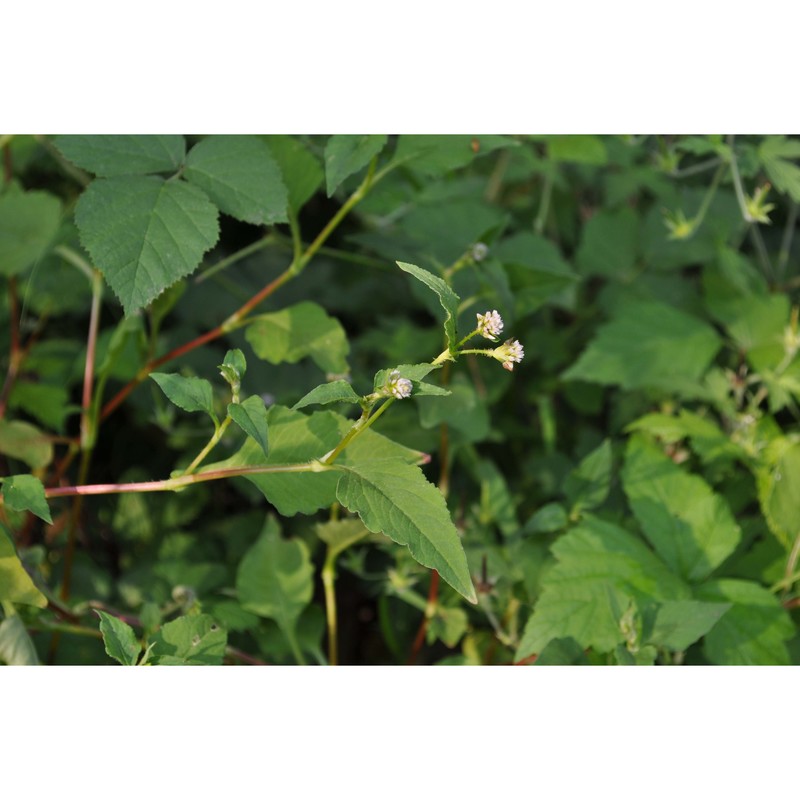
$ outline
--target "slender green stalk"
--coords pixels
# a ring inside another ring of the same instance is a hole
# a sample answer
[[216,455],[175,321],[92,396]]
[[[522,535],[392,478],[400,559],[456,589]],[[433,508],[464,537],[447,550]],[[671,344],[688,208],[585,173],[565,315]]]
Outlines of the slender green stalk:
[[553,176],[549,173],[545,175],[539,209],[534,224],[534,232],[540,235],[543,233],[549,211],[554,183]]
[[65,245],[59,245],[54,248],[53,252],[60,256],[66,261],[84,274],[90,282],[94,281],[95,270],[91,265],[74,250]]
[[184,471],[184,475],[192,474],[221,439],[231,422],[231,417],[226,417],[226,419],[218,426],[210,440],[203,449]]
[[270,232],[268,234],[219,261],[200,274],[195,279],[195,283],[201,283],[243,259],[275,243],[275,237]]
[[335,551],[329,546],[321,574],[324,590],[327,627],[328,651],[328,663],[332,666],[338,666],[338,636],[337,613],[335,586]]
[[778,278],[782,280],[784,276],[790,253],[797,220],[798,210],[798,203],[792,199],[790,206],[782,239],[776,269]]
[[388,398],[375,413],[370,416],[367,409],[362,416],[353,426],[338,445],[328,454],[322,460],[322,464],[331,465],[345,448],[358,436],[370,427],[386,410],[394,402],[394,398]]
[[307,664],[298,643],[294,629],[286,629],[284,633],[288,641],[296,662],[302,666],[306,666]]

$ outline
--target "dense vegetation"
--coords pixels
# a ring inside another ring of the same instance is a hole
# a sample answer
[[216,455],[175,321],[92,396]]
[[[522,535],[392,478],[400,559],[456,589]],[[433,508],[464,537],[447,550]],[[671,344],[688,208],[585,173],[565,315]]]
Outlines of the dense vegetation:
[[800,138],[779,136],[207,136],[1,136],[4,178],[0,194],[0,472],[3,476],[0,512],[0,663],[146,664],[787,664],[800,662],[800,455],[797,204],[800,200]]

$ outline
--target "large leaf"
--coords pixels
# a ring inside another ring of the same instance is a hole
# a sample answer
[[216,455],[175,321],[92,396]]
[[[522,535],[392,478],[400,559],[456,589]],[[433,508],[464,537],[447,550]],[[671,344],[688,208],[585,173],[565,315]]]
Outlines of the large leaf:
[[48,523],[53,524],[46,498],[43,484],[39,479],[31,475],[23,474],[4,478],[2,482],[2,494],[6,506],[17,511],[29,511]]
[[542,593],[528,622],[516,654],[517,661],[539,652],[553,639],[572,637],[584,648],[593,647],[603,652],[611,651],[624,640],[620,627],[619,609],[625,609],[628,599],[649,603],[667,600],[690,599],[689,588],[636,537],[621,528],[587,515],[577,526],[559,538],[551,549],[558,562],[548,573],[542,584]]
[[766,463],[758,469],[757,476],[758,496],[762,511],[772,532],[788,551],[800,534],[800,447],[800,443],[782,437],[766,450]]
[[7,421],[0,418],[0,453],[25,461],[33,469],[38,469],[46,466],[53,460],[53,446],[51,441],[36,427],[28,423],[20,421]]
[[75,218],[83,244],[119,299],[128,315],[148,305],[168,287],[197,268],[203,256],[217,241],[219,230],[216,209],[201,190],[184,182],[153,177],[130,176],[96,180],[87,189],[76,205]]
[[227,632],[219,626],[213,618],[206,614],[183,616],[165,624],[153,638],[152,658],[155,664],[167,666],[221,666],[227,642]]
[[67,158],[78,166],[101,177],[112,177],[126,175],[139,175],[176,171],[183,161],[185,152],[185,141],[182,135],[61,135],[55,138],[55,145]]
[[456,326],[458,314],[459,298],[443,279],[417,266],[397,261],[400,268],[420,281],[437,294],[441,305],[445,312],[445,318],[444,329],[450,349],[456,348],[457,340]]
[[39,664],[38,656],[34,645],[20,617],[15,613],[4,619],[0,625],[0,662],[12,666],[33,666]]
[[687,473],[662,452],[660,448],[640,436],[634,436],[629,441],[622,475],[624,490],[647,538],[662,557],[674,570],[689,580],[696,581],[705,578],[734,551],[741,537],[741,532],[724,498],[714,492],[701,477]]
[[328,197],[332,196],[336,189],[346,178],[362,169],[369,164],[370,160],[382,150],[387,141],[387,135],[334,135],[328,140],[325,150],[325,166],[327,190]]
[[654,388],[677,392],[684,386],[696,383],[706,370],[721,344],[719,337],[708,325],[685,313],[665,304],[657,302],[630,303],[619,309],[612,321],[598,328],[596,336],[575,364],[564,373],[563,377],[568,380],[581,380],[603,384],[618,384],[625,389]]
[[638,246],[638,231],[639,219],[633,210],[627,207],[617,211],[601,211],[592,217],[584,227],[580,246],[577,253],[577,264],[583,273],[589,275],[599,275],[619,279],[629,279],[633,276]]
[[195,377],[186,377],[178,374],[156,373],[151,373],[150,377],[156,382],[170,401],[177,406],[187,412],[204,412],[215,418],[213,406],[213,391],[211,383],[207,380]]
[[437,570],[444,580],[471,602],[477,602],[463,548],[441,492],[427,481],[420,470],[397,459],[391,459],[351,464],[341,477],[337,489],[337,498],[346,508],[359,514],[367,527],[374,532],[383,532],[397,543],[408,546],[411,555],[424,566]]
[[611,480],[612,456],[610,440],[606,439],[600,446],[587,455],[573,471],[568,475],[564,485],[564,493],[572,505],[573,511],[578,511],[595,508],[603,503],[608,496]]
[[233,420],[246,434],[254,439],[260,446],[265,456],[268,455],[268,415],[262,398],[258,396],[252,396],[241,403],[228,405],[228,413]]
[[295,363],[308,356],[322,369],[329,373],[339,374],[348,372],[346,357],[350,349],[344,330],[338,320],[330,316],[316,303],[305,301],[279,311],[254,317],[247,327],[246,337],[258,357],[274,364]]
[[215,135],[202,140],[191,150],[186,160],[185,178],[202,189],[222,211],[243,221],[254,224],[269,224],[287,221],[288,194],[278,165],[264,141],[254,136],[240,135]]
[[683,651],[710,631],[727,611],[732,607],[732,603],[711,603],[694,600],[666,601],[659,607],[655,618],[653,630],[648,638],[649,643],[664,647],[676,651]]
[[141,645],[135,634],[134,630],[124,621],[100,610],[96,611],[100,619],[99,627],[103,638],[106,653],[121,664],[125,666],[135,666],[142,649]]
[[39,191],[25,192],[9,191],[0,195],[0,274],[9,276],[18,274],[39,260],[46,252],[58,229],[61,215],[61,204],[57,198],[45,192]]
[[284,183],[288,191],[289,208],[296,215],[302,207],[315,193],[322,184],[324,177],[324,172],[317,158],[297,139],[286,135],[271,135],[263,138],[280,168]]
[[37,589],[17,555],[12,541],[4,528],[0,526],[0,601],[7,601],[13,603],[21,603],[44,608],[48,604],[45,596]]
[[559,161],[595,165],[603,165],[607,163],[608,158],[606,146],[602,138],[594,135],[552,135],[547,137],[547,150],[549,158],[555,161]]

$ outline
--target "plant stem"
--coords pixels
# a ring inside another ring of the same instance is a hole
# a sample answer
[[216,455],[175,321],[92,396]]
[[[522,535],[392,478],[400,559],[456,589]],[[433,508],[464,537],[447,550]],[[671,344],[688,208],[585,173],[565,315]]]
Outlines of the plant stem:
[[197,276],[194,282],[198,284],[202,283],[226,268],[251,255],[275,243],[276,239],[272,233],[268,233],[261,238],[226,257],[222,259]]
[[395,398],[388,398],[380,408],[371,416],[369,416],[369,410],[366,410],[336,447],[322,459],[322,464],[331,465],[350,442],[370,427],[385,411],[394,402]]
[[288,641],[296,662],[302,666],[306,666],[307,663],[298,644],[295,632],[293,629],[286,629],[284,633]]
[[92,266],[75,251],[67,246],[63,245],[59,245],[54,248],[53,252],[60,256],[66,261],[81,271],[91,283],[94,279],[95,271]]
[[553,176],[549,173],[545,175],[539,209],[534,224],[534,232],[539,235],[543,233],[549,211],[554,181]]
[[792,241],[794,234],[798,211],[798,203],[792,199],[790,205],[785,228],[781,243],[776,270],[779,281],[783,279],[790,254]]
[[90,314],[90,322],[87,340],[87,352],[84,373],[80,430],[81,432],[80,441],[82,449],[90,449],[94,446],[96,423],[96,419],[92,419],[93,399],[93,391],[96,345],[99,326],[99,320],[103,291],[103,279],[99,271],[95,271],[92,277],[92,298]]
[[321,576],[324,589],[327,626],[328,650],[328,660],[330,666],[338,666],[338,637],[337,614],[335,587],[335,552],[329,544],[327,551],[326,559],[321,572]]
[[19,321],[19,312],[16,275],[8,278],[8,290],[10,341],[9,364],[6,376],[0,395],[0,420],[4,417],[9,394],[16,380],[22,359],[22,354],[20,346]]
[[219,425],[211,438],[204,448],[184,471],[184,475],[192,474],[195,470],[221,439],[231,422],[231,417],[226,417],[226,419]]

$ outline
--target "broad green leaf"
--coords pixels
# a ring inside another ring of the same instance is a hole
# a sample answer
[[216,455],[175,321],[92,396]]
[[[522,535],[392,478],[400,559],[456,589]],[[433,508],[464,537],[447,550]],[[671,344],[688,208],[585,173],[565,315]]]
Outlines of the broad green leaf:
[[345,332],[338,320],[330,316],[316,303],[305,301],[279,311],[254,317],[247,327],[246,338],[257,356],[273,364],[295,363],[308,356],[323,370],[329,373],[339,374],[348,372],[347,356],[349,348]]
[[189,412],[205,412],[215,419],[213,404],[213,391],[211,383],[204,379],[193,377],[185,377],[179,374],[151,373],[150,377],[156,382],[170,401],[183,410]]
[[610,440],[606,439],[601,445],[585,457],[575,469],[568,475],[564,485],[564,493],[571,504],[573,511],[581,511],[587,509],[592,509],[602,504],[608,496],[611,480],[612,456]]
[[336,380],[316,387],[309,392],[299,401],[292,407],[295,410],[314,404],[323,405],[338,402],[343,402],[355,404],[359,404],[361,399],[355,392],[348,381],[344,380]]
[[4,663],[10,666],[34,666],[40,664],[36,649],[20,617],[15,613],[4,619],[0,625],[0,663]]
[[441,492],[427,481],[420,470],[397,459],[357,463],[350,465],[342,475],[337,486],[337,497],[344,507],[359,514],[367,527],[374,532],[383,532],[397,543],[408,546],[411,555],[422,565],[438,571],[441,577],[473,604],[476,598],[463,548]]
[[623,389],[656,388],[671,392],[679,392],[684,386],[696,384],[721,346],[721,340],[711,327],[691,316],[662,303],[649,301],[628,304],[619,309],[614,319],[598,328],[595,337],[577,361],[561,376],[567,380],[581,380],[609,385],[620,385]]
[[504,536],[509,536],[518,532],[520,527],[516,511],[516,506],[507,484],[504,476],[493,462],[483,459],[476,464],[475,474],[480,484],[480,519],[484,524],[495,523]]
[[623,486],[634,514],[641,524],[644,534],[667,564],[686,579],[695,581],[704,579],[733,552],[741,537],[741,532],[725,500],[719,495],[699,476],[686,473],[657,447],[640,436],[634,436],[629,440],[622,476]]
[[692,600],[680,600],[678,601],[668,601],[660,605],[656,614],[653,630],[648,638],[648,642],[675,651],[683,651],[710,631],[727,611],[732,607],[732,603],[711,603]]
[[624,609],[630,599],[640,602],[689,599],[689,588],[635,536],[619,527],[587,515],[577,526],[560,537],[551,548],[557,562],[543,580],[541,594],[526,627],[514,660],[521,660],[541,651],[553,639],[573,637],[582,648],[594,647],[603,653],[611,651],[624,640],[620,627],[620,608]]
[[453,350],[457,343],[457,333],[456,328],[460,298],[454,292],[443,279],[419,267],[398,261],[397,263],[400,268],[420,281],[437,294],[441,305],[445,312],[445,319],[444,328],[449,347]]
[[133,629],[124,621],[105,612],[97,610],[96,612],[100,619],[99,627],[103,638],[106,653],[112,658],[125,666],[135,666],[142,649],[141,645]]
[[771,136],[765,138],[759,148],[759,156],[771,181],[780,192],[788,193],[795,202],[800,202],[800,168],[786,159],[800,158],[800,142],[796,139],[788,139],[784,136]]
[[547,137],[547,152],[550,159],[557,161],[595,165],[605,165],[608,159],[606,147],[601,137],[590,135],[553,135]]
[[42,608],[47,607],[47,599],[36,587],[17,555],[12,541],[5,528],[0,527],[0,601],[5,601],[36,606]]
[[152,639],[152,659],[155,664],[167,666],[218,666],[222,664],[227,643],[227,632],[219,626],[211,616],[206,614],[184,616],[163,625]]
[[387,141],[387,135],[335,135],[330,137],[325,148],[325,166],[327,190],[327,196],[331,197],[340,184],[347,178],[367,166],[372,158],[381,152]]
[[581,243],[577,253],[577,264],[584,275],[600,275],[621,280],[628,280],[633,277],[638,247],[639,218],[633,209],[626,207],[616,211],[603,210],[592,216],[583,228]]
[[551,502],[546,504],[537,510],[528,520],[524,525],[523,532],[527,534],[550,533],[564,529],[568,524],[568,516],[566,511],[562,505],[555,502]]
[[461,441],[472,442],[481,441],[490,435],[491,425],[486,400],[479,396],[472,383],[457,374],[449,387],[451,394],[445,397],[420,396],[418,402],[420,425],[427,429],[435,428],[445,422],[451,430]]
[[260,446],[265,456],[268,455],[268,434],[267,411],[262,398],[258,396],[253,396],[238,404],[228,404],[228,413],[233,420],[246,434],[254,439]]
[[437,396],[441,397],[448,396],[452,394],[450,390],[443,387],[425,382],[419,382],[415,388],[413,393],[415,397],[430,396]]
[[6,506],[17,511],[29,511],[48,523],[53,524],[46,498],[43,484],[39,479],[31,475],[24,474],[12,476],[2,479],[2,494]]
[[70,403],[70,393],[66,386],[18,379],[14,384],[8,398],[8,409],[20,409],[24,411],[46,427],[52,430],[63,432],[66,418],[71,414],[79,411],[79,405]]
[[153,177],[130,176],[95,180],[86,190],[76,205],[75,217],[82,243],[129,315],[150,303],[167,288],[196,269],[205,253],[216,243],[219,233],[216,209],[201,190],[184,182]]
[[183,136],[177,135],[60,135],[55,138],[54,143],[64,156],[78,166],[100,177],[111,177],[127,175],[140,175],[176,171],[183,161],[185,153],[185,141]]
[[585,665],[589,664],[583,648],[571,637],[550,640],[535,660],[532,666],[562,666]]
[[284,633],[291,637],[300,615],[312,599],[314,571],[306,544],[300,539],[282,540],[262,535],[245,555],[240,564],[236,578],[236,585],[239,601],[245,609],[276,621]]
[[437,640],[441,640],[447,647],[454,648],[469,628],[469,619],[465,609],[458,607],[449,607],[437,605],[434,616],[430,618],[426,632],[426,640],[428,644],[432,644]]
[[391,373],[395,371],[399,372],[401,378],[405,378],[412,381],[412,383],[418,383],[431,372],[441,367],[428,363],[420,364],[401,364],[395,367],[381,370],[375,374],[373,384],[373,390],[378,391],[385,386]]
[[720,665],[788,665],[790,661],[785,642],[795,634],[795,628],[790,617],[773,594],[757,584],[749,581],[725,579],[706,583],[696,592],[699,599],[714,603],[729,602],[733,605],[704,638],[704,649],[706,656],[712,663]]
[[0,453],[24,461],[33,469],[38,469],[46,466],[53,460],[53,444],[37,427],[25,422],[0,419]]
[[245,222],[264,225],[287,221],[288,194],[282,178],[280,169],[271,152],[262,139],[247,135],[214,135],[204,139],[192,148],[186,160],[185,178],[203,190],[223,212]]
[[790,549],[800,533],[800,453],[800,444],[781,437],[767,452],[767,463],[756,472],[758,496],[762,511],[772,532],[786,549]]
[[407,163],[417,171],[430,176],[441,175],[468,164],[475,158],[501,148],[517,147],[519,142],[508,137],[496,135],[456,135],[428,134],[424,135],[404,134],[399,137],[394,160],[398,164]]
[[322,184],[324,179],[324,172],[317,158],[297,139],[286,135],[270,135],[263,138],[280,168],[284,183],[288,191],[289,208],[296,215]]
[[365,526],[362,520],[358,518],[348,518],[350,519],[333,520],[315,525],[315,530],[320,539],[328,545],[334,557],[349,547],[365,538],[370,532]]
[[8,191],[0,196],[0,274],[10,276],[18,274],[44,256],[59,227],[61,215],[61,203],[57,198],[43,191],[22,192],[18,191]]

